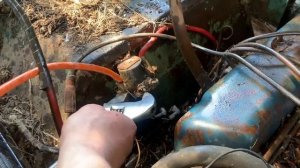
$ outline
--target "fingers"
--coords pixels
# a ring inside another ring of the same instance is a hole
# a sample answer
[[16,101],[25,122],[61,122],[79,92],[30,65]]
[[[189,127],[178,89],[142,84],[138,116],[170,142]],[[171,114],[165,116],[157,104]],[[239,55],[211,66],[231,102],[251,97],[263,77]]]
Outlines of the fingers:
[[[95,155],[95,151],[98,156],[103,158],[109,162],[113,167],[119,167],[125,159],[131,152],[136,131],[136,126],[132,120],[122,114],[117,112],[107,111],[101,106],[93,104],[85,106],[81,108],[74,114],[68,118],[63,127],[61,139],[61,149],[66,151],[68,148],[76,146],[83,148],[89,149],[91,152],[91,146],[94,152],[91,154]],[[65,155],[74,155],[67,152],[62,152],[67,154]],[[76,155],[80,155],[80,153],[76,153]]]

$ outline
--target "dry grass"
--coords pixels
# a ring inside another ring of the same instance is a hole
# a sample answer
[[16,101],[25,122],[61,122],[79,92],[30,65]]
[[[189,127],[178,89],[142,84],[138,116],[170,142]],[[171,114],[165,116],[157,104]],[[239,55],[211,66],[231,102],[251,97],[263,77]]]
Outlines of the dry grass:
[[100,35],[118,32],[126,28],[135,26],[148,21],[143,17],[128,7],[124,1],[98,0],[93,2],[97,2],[97,3],[89,5],[78,4],[70,0],[23,0],[23,6],[33,25],[38,35],[49,36],[57,32],[66,34],[67,32],[70,40],[80,43],[85,43],[92,40],[98,39]]
[[[30,97],[30,92],[28,97],[21,97],[16,95],[12,95],[0,97],[0,123],[4,125],[9,132],[6,136],[10,137],[16,143],[12,145],[17,151],[20,155],[20,159],[24,158],[29,161],[31,165],[35,165],[36,161],[36,158],[33,154],[37,147],[43,147],[40,149],[44,149],[45,145],[54,146],[58,146],[58,141],[44,128],[44,124],[42,120],[42,116],[38,115],[39,114],[33,106],[32,102],[29,97]],[[0,84],[4,83],[12,77],[12,73],[10,68],[1,66],[0,69]],[[20,126],[20,125],[23,125],[22,130]],[[35,145],[38,144],[39,146]]]
[[10,68],[6,66],[0,66],[0,85],[1,85],[7,81],[12,78],[13,75]]

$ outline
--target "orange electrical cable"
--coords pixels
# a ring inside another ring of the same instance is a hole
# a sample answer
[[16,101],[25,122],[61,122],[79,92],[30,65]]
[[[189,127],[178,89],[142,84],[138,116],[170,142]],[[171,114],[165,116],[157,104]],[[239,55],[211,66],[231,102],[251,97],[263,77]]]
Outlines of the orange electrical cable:
[[[51,63],[47,64],[49,70],[64,70],[68,69],[73,70],[82,70],[95,72],[103,74],[108,76],[115,80],[117,82],[122,82],[122,79],[118,74],[111,70],[107,68],[101,66],[89,64],[72,62],[57,62],[55,63]],[[40,72],[37,67],[33,69],[28,71],[20,75],[5,83],[0,86],[0,97],[1,97],[27,81],[37,76]]]

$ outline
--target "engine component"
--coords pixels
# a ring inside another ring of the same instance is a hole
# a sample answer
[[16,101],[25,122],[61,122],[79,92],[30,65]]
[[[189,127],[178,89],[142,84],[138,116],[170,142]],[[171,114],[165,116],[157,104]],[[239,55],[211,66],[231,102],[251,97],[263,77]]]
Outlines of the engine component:
[[145,72],[142,66],[142,60],[140,57],[134,56],[133,56],[119,64],[117,68],[124,82],[124,85],[126,89],[133,92],[136,88],[145,78],[146,73]]
[[179,115],[181,113],[180,109],[177,108],[179,107],[174,106],[173,105],[170,109],[171,114],[168,116],[168,119],[171,120],[175,119],[175,117]]
[[[232,149],[225,147],[216,146],[208,145],[202,145],[200,146],[189,147],[179,150],[178,152],[172,153],[160,160],[154,165],[153,164],[152,168],[177,168],[194,167],[199,166],[203,167],[209,165],[214,159],[223,154],[231,151]],[[261,160],[249,154],[242,152],[235,152],[237,153],[232,153],[221,159],[215,163],[214,167],[225,167],[238,168],[242,167],[245,168],[254,168],[252,167],[261,168],[265,168],[266,164]]]
[[156,88],[159,82],[157,78],[153,77],[155,73],[156,69],[157,68],[152,66],[146,61],[148,60],[143,60],[139,57],[137,56],[133,56],[129,58],[120,63],[117,67],[118,70],[123,80],[123,84],[118,86],[120,87],[121,92],[129,92],[134,94],[134,96],[138,97],[142,97],[144,93],[148,92]]
[[[257,150],[272,136],[280,125],[281,120],[295,109],[295,104],[288,99],[267,83],[242,65],[239,65],[228,74],[205,93],[201,101],[190,109],[177,123],[175,133],[175,148],[179,149],[184,147],[202,144],[220,145],[235,148],[249,148]],[[266,54],[255,54],[247,57],[247,60],[263,71],[266,74],[280,84],[294,93],[298,96],[300,95],[300,80],[295,78],[290,70],[274,57]],[[283,55],[295,56],[300,46],[300,38],[295,36],[283,43],[277,44],[280,50]],[[288,31],[299,30],[300,26],[300,17],[296,17],[279,31]],[[268,46],[274,41],[272,39],[268,41]],[[292,38],[293,43],[290,42]]]
[[126,100],[130,95],[127,93],[116,96],[116,97],[107,103],[103,105],[106,110],[111,111],[115,111],[119,112],[132,119],[136,122],[139,122],[148,119],[152,118],[155,113],[156,105],[155,99],[151,94],[146,92],[140,101],[132,102],[126,102]]

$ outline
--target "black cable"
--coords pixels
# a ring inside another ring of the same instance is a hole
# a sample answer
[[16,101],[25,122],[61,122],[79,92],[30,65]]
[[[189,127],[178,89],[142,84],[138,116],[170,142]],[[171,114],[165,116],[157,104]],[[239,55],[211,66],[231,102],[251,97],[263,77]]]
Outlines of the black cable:
[[271,168],[271,167],[263,157],[256,153],[248,149],[244,149],[238,148],[240,149],[234,149],[232,150],[219,155],[219,156],[215,158],[211,163],[210,161],[210,165],[209,163],[205,168],[210,168],[219,160],[229,154],[237,152],[244,152],[256,157],[261,160],[263,161],[267,168]]
[[[300,104],[300,99],[299,99],[286,89],[280,85],[272,79],[267,76],[262,72],[240,56],[236,54],[228,52],[221,52],[212,50],[193,43],[192,42],[192,46],[205,52],[214,55],[225,57],[230,57],[236,60],[237,60],[243,64],[255,73],[260,77],[277,89],[284,95],[289,98],[299,106]],[[113,39],[108,40],[99,44],[88,51],[87,53],[91,53],[96,50],[104,46],[117,42],[134,38],[151,37],[158,37],[172,40],[176,40],[176,37],[170,35],[154,33],[136,33],[138,34],[134,34],[126,36],[120,36]],[[87,55],[84,55],[78,59],[78,61],[82,61]]]

